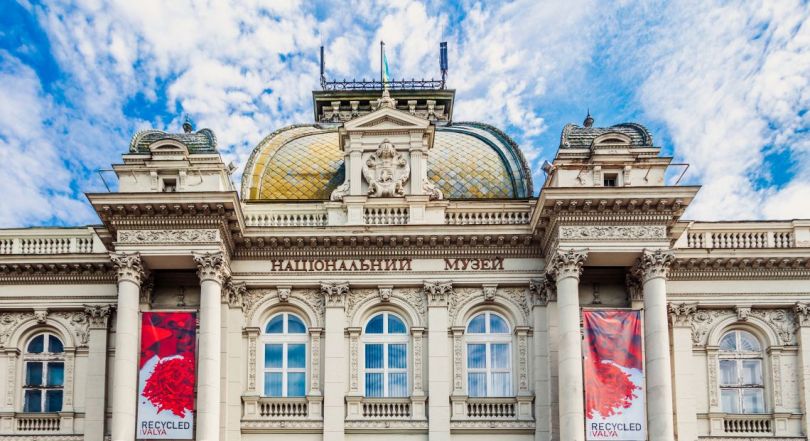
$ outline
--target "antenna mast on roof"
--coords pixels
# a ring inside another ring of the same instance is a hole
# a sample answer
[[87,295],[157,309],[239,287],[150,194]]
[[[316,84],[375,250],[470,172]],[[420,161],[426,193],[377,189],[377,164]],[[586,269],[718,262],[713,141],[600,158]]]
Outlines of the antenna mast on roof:
[[446,88],[446,81],[448,70],[448,61],[447,46],[447,42],[440,42],[440,67],[442,79],[441,87],[442,89]]

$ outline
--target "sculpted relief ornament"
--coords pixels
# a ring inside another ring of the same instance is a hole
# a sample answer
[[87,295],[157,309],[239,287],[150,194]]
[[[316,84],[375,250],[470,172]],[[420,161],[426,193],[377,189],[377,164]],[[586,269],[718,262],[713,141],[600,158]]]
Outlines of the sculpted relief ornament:
[[118,232],[118,241],[124,243],[171,243],[180,242],[184,243],[215,242],[218,240],[218,231],[214,229],[182,229],[178,230],[122,230]]
[[343,307],[345,303],[345,300],[350,291],[348,282],[325,282],[321,284],[321,293],[324,295],[327,307],[331,306],[334,307]]
[[580,250],[568,249],[566,250],[558,250],[554,252],[546,268],[547,274],[554,280],[560,280],[569,277],[579,278],[584,263],[587,258],[587,250]]
[[110,258],[113,265],[117,272],[117,277],[119,281],[125,280],[130,281],[141,286],[142,281],[146,278],[146,273],[139,253],[110,253]]
[[659,239],[666,238],[666,230],[665,226],[645,226],[637,225],[635,226],[561,226],[559,229],[559,238],[562,239],[631,239]]
[[407,160],[403,154],[397,151],[393,144],[386,138],[374,153],[370,154],[363,164],[362,171],[364,177],[368,183],[368,196],[373,197],[400,197],[405,195],[405,184],[410,178],[410,167]]
[[641,277],[644,282],[656,278],[666,278],[670,267],[675,260],[674,254],[668,250],[656,249],[658,250],[644,250],[639,260],[635,269]]

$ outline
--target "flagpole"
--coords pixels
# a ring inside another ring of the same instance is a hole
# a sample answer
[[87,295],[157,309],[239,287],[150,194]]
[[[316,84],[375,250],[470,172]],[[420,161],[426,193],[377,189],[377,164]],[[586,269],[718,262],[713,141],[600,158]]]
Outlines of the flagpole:
[[383,65],[384,49],[384,43],[381,39],[380,44],[380,80],[383,85],[383,89],[385,84],[384,77]]

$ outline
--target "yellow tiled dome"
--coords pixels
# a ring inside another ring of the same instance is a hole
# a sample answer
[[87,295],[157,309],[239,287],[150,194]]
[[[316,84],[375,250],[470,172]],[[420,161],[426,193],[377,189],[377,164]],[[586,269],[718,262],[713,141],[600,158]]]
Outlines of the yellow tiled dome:
[[[445,127],[437,127],[433,149],[429,153],[427,177],[443,192],[446,199],[523,198],[531,196],[531,178],[524,159],[516,145],[502,133],[489,126],[473,123],[463,123]],[[253,151],[243,178],[243,197],[247,200],[328,200],[332,191],[345,180],[343,153],[338,147],[338,129],[326,129],[313,126],[294,126],[277,131],[264,139]]]

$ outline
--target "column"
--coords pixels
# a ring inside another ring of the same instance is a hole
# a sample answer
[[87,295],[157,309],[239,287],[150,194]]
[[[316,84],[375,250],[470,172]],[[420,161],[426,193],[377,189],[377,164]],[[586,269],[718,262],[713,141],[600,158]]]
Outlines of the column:
[[109,305],[85,306],[85,312],[89,320],[88,343],[88,356],[85,401],[84,441],[103,441],[106,412],[105,392],[106,380],[108,319],[113,308]]
[[642,276],[644,304],[644,327],[647,411],[649,439],[659,441],[674,441],[674,434],[672,382],[666,291],[666,279],[668,270],[675,256],[670,252],[665,250],[645,251],[640,258],[638,266]]
[[548,441],[551,437],[551,397],[551,382],[549,337],[548,304],[554,295],[553,288],[544,276],[542,279],[531,281],[530,286],[532,304],[534,356],[534,366],[535,416],[536,422],[535,441]]
[[198,356],[196,441],[217,441],[220,437],[221,368],[221,307],[223,283],[228,275],[228,264],[222,252],[194,254],[193,258],[197,265],[201,286],[199,324],[199,352]]
[[116,310],[116,325],[115,350],[112,399],[113,403],[111,437],[111,441],[131,441],[135,440],[138,360],[139,301],[141,284],[145,277],[145,273],[139,253],[125,254],[111,253],[111,260],[117,271],[118,287],[118,301]]
[[692,348],[692,333],[691,324],[692,318],[697,309],[697,304],[669,304],[669,311],[672,324],[674,385],[674,394],[676,398],[675,419],[675,425],[677,437],[681,441],[697,439],[697,418],[696,414],[697,404],[696,390],[694,384],[696,361],[693,357]]
[[345,325],[345,299],[349,292],[349,283],[321,283],[321,292],[325,297],[325,306],[324,321],[325,325],[324,340],[324,363],[326,367],[324,371],[324,381],[323,416],[324,424],[323,441],[343,441],[345,437],[344,426],[344,399],[347,362],[345,355],[344,329]]
[[798,359],[799,357],[800,395],[800,402],[803,415],[801,427],[803,436],[810,437],[810,303],[797,303],[794,309],[799,327],[797,332],[798,336],[799,350]]
[[450,439],[450,397],[451,385],[449,375],[451,371],[450,360],[451,351],[448,345],[448,301],[453,292],[452,284],[448,282],[427,282],[423,285],[428,304],[428,360],[429,430],[429,441],[446,441]]
[[580,320],[579,289],[579,277],[588,253],[584,250],[558,250],[552,257],[547,268],[548,274],[556,281],[557,300],[559,320],[559,340],[558,355],[560,439],[570,441],[584,441],[584,410],[582,353],[582,342]]

